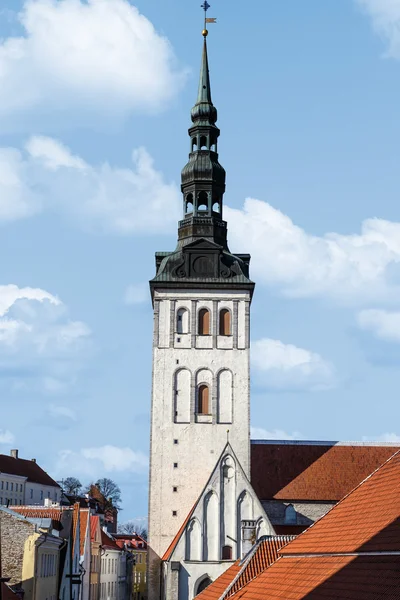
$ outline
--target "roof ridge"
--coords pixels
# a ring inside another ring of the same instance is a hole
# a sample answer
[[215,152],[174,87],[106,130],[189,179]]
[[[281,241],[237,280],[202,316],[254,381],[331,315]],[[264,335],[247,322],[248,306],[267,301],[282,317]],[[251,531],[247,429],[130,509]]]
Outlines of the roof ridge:
[[255,445],[300,445],[323,446],[338,446],[383,447],[391,447],[400,448],[400,442],[392,441],[340,441],[306,440],[290,440],[268,439],[251,439],[250,442]]
[[[320,523],[327,517],[333,513],[339,507],[341,507],[342,503],[351,495],[357,491],[360,487],[382,469],[391,461],[396,457],[400,455],[400,450],[398,450],[383,463],[378,467],[363,480],[340,500],[326,513],[319,519],[311,524],[309,527],[299,534],[293,542],[297,542],[296,541],[303,536],[308,532],[312,531],[313,528]],[[293,555],[285,553],[286,557],[292,556],[296,556],[294,553]],[[292,542],[291,542],[284,547],[287,548]]]

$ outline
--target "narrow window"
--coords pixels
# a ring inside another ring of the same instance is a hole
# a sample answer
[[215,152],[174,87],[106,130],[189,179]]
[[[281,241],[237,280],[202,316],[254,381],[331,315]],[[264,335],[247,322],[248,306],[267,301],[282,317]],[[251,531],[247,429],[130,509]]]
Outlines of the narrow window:
[[208,386],[203,384],[199,386],[198,393],[198,414],[205,414],[205,415],[209,414],[209,390]]
[[178,468],[178,463],[174,463],[174,468]]
[[201,335],[210,335],[210,311],[207,309],[202,309],[199,311],[198,322],[198,334]]
[[207,137],[205,136],[201,136],[200,141],[200,149],[203,150],[207,150]]
[[208,196],[207,192],[204,191],[199,193],[197,201],[197,211],[200,212],[207,212],[208,210]]
[[177,511],[172,511],[172,514],[175,518],[177,515]]
[[285,515],[284,520],[285,524],[290,524],[292,525],[297,523],[297,516],[296,511],[293,505],[289,504],[286,508],[285,511]]
[[223,546],[222,551],[222,560],[232,560],[232,547],[228,545],[227,546]]
[[180,308],[177,312],[177,320],[176,329],[178,334],[184,334],[188,333],[189,329],[189,314],[188,310],[184,308]]
[[177,492],[177,486],[174,486],[173,488],[173,492]]
[[219,318],[219,334],[222,336],[226,336],[231,335],[231,314],[229,310],[227,309],[223,309],[220,311]]

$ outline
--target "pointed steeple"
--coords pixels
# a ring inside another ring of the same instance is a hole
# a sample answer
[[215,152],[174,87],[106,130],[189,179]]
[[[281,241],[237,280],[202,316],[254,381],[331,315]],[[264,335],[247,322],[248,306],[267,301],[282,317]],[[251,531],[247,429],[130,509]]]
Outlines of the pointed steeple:
[[191,143],[189,161],[182,171],[182,184],[184,220],[180,223],[179,234],[180,243],[187,243],[198,237],[206,238],[217,243],[225,248],[227,247],[226,234],[226,223],[222,220],[223,202],[223,195],[225,191],[225,171],[218,161],[217,144],[220,132],[216,125],[217,117],[217,110],[212,103],[206,35],[208,31],[203,31],[204,40],[197,100],[191,111],[191,119],[193,124],[189,131]]
[[203,34],[204,36],[204,41],[199,83],[197,101],[191,112],[192,122],[204,121],[207,124],[214,125],[217,120],[217,109],[213,106],[211,96],[211,88],[209,70],[207,44],[205,32],[208,30],[204,30]]

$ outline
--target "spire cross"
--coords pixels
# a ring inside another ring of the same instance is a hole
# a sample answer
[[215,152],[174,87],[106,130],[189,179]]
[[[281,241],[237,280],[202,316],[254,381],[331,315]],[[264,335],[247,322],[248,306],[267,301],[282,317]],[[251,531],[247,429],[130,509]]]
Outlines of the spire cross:
[[201,6],[202,9],[203,7],[204,13],[204,33],[207,29],[207,11],[209,10],[210,6],[207,0],[204,0],[204,2]]

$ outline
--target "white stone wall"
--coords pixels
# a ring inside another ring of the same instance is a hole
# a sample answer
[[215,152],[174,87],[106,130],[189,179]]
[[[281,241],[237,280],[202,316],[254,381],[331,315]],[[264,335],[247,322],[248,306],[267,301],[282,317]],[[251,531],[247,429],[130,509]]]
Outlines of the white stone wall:
[[4,473],[0,473],[0,505],[20,505],[24,504],[25,492],[25,487],[26,477],[23,477]]
[[100,600],[126,600],[120,597],[119,577],[123,575],[121,562],[122,552],[120,551],[109,549],[105,549],[104,553],[101,557],[100,589]]
[[[230,566],[238,558],[242,556],[241,538],[243,520],[255,521],[257,539],[265,535],[271,535],[275,533],[264,510],[238,460],[228,446],[214,469],[212,474],[203,491],[179,541],[164,569],[165,579],[164,600],[191,600],[198,592],[198,584],[207,577],[213,581]],[[230,546],[232,550],[232,559],[223,560],[223,546]],[[179,575],[174,574],[173,568],[179,562]],[[173,594],[174,587],[179,590],[178,594]]]
[[37,483],[26,481],[25,488],[25,494],[24,505],[44,505],[46,498],[50,499],[54,502],[60,502],[61,496],[61,491],[59,487],[42,485]]
[[[249,332],[250,293],[245,291],[205,291],[200,289],[187,291],[177,290],[159,290],[155,292],[151,445],[149,524],[150,545],[155,553],[162,556],[197,499],[227,441],[227,433],[246,475],[249,475]],[[210,415],[196,415],[196,385],[204,380],[210,387]],[[211,310],[211,336],[197,335],[197,314],[203,307]],[[219,336],[218,313],[223,307],[231,311],[232,332],[230,336]],[[184,307],[190,312],[188,333],[178,333],[177,313]],[[183,376],[178,375],[184,369]]]

